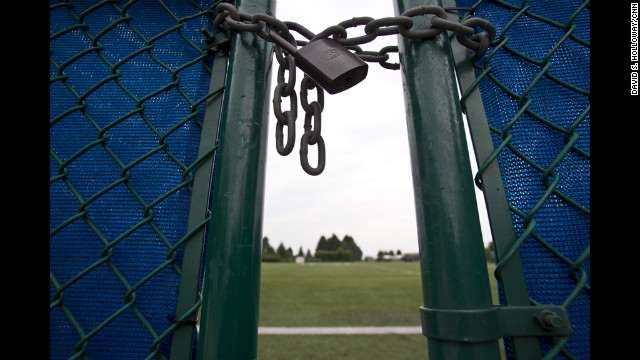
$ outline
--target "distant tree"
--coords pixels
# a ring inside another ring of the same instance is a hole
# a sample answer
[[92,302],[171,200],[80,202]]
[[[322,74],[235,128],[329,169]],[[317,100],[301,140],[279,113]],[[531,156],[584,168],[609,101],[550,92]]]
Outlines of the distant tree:
[[396,255],[401,255],[402,254],[401,250],[397,250]]
[[267,237],[263,237],[262,244],[262,253],[265,254],[275,254],[275,251],[271,245],[270,247],[269,240]]
[[353,257],[353,253],[351,251],[345,250],[341,247],[338,247],[337,251],[320,250],[316,252],[316,258],[321,261],[333,262],[338,261],[349,261]]
[[[315,253],[315,258],[322,261],[361,261],[363,255],[362,251],[355,242],[355,240],[350,235],[346,235],[341,241],[334,233],[329,239],[328,239],[323,236],[319,239]],[[349,260],[343,260],[345,254],[349,254]]]
[[276,254],[269,254],[263,253],[262,257],[262,261],[265,262],[279,262],[282,260],[280,256]]
[[339,238],[334,234],[327,240],[327,250],[332,251],[337,251],[340,246],[341,246],[341,242]]
[[350,250],[346,250],[341,247],[338,247],[337,251],[336,249],[336,261],[351,261],[353,254]]
[[290,246],[286,250],[284,258],[285,258],[285,261],[292,261],[293,259],[293,252]]
[[329,250],[328,247],[327,239],[323,236],[322,235],[318,242],[316,249],[316,252],[325,250]]
[[307,249],[307,252],[305,256],[305,261],[307,261],[312,258],[312,256],[309,249],[308,251]]
[[377,257],[376,261],[382,261],[384,258],[385,253],[384,252],[380,250],[379,252],[378,250]]
[[286,254],[286,250],[283,244],[281,242],[276,251],[276,254],[282,258],[285,258]]
[[304,253],[302,247],[303,246],[300,246],[299,251],[297,255],[297,256],[304,257]]
[[354,254],[353,255],[351,259],[351,261],[361,261],[362,259],[362,255],[363,255],[361,250],[357,245],[352,237],[348,235],[345,235],[340,246],[345,250],[350,251]]

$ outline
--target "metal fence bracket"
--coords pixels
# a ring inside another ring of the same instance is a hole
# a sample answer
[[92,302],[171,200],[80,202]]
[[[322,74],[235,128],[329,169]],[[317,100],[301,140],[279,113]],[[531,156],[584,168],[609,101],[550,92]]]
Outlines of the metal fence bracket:
[[508,337],[569,336],[572,331],[569,318],[566,311],[562,306],[496,306],[490,309],[468,310],[432,309],[420,307],[423,334],[429,338],[441,340],[463,342],[486,342]]

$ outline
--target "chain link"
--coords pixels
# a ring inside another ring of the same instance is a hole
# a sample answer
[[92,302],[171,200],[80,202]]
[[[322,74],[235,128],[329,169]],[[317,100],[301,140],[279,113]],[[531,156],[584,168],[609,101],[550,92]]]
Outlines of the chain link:
[[[275,43],[271,35],[271,31],[275,31],[295,48],[323,38],[331,38],[351,51],[363,61],[378,63],[384,68],[395,70],[400,69],[400,63],[389,63],[389,53],[399,52],[398,46],[387,46],[377,51],[365,51],[359,46],[375,40],[378,36],[399,35],[411,39],[431,39],[446,30],[454,32],[459,43],[474,52],[471,60],[476,61],[484,55],[496,34],[496,29],[489,21],[475,17],[470,18],[461,23],[448,20],[446,11],[457,10],[467,10],[473,12],[473,8],[444,8],[432,5],[425,5],[409,9],[399,16],[376,19],[369,17],[356,17],[328,27],[316,35],[300,24],[289,21],[282,21],[272,16],[261,13],[251,15],[239,12],[233,4],[223,2],[216,6],[217,15],[212,24],[218,29],[253,32],[262,39]],[[275,44],[275,53],[279,66],[273,101],[274,114],[277,120],[276,129],[276,148],[279,154],[285,156],[290,154],[295,144],[295,123],[297,119],[297,96],[295,91],[296,75],[296,66],[293,56]],[[321,113],[324,107],[324,90],[305,74],[301,84],[300,97],[302,107],[305,112],[304,133],[301,138],[300,153],[300,160],[303,170],[311,175],[319,175],[324,170],[326,159],[325,145],[321,133]],[[432,15],[429,29],[414,29],[414,17]],[[315,168],[310,166],[308,158],[308,146],[318,145],[318,161]],[[365,35],[348,38],[347,29],[363,26]],[[317,100],[309,103],[307,98],[308,90],[317,89]],[[282,111],[282,101],[289,97],[290,110]],[[308,40],[296,40],[290,31],[295,31]],[[286,144],[284,133],[287,126]],[[289,75],[285,81],[285,71]],[[476,28],[484,31],[476,32]]]
[[[305,75],[301,83],[300,98],[301,96],[301,105],[305,112],[304,133],[301,138],[300,153],[300,160],[303,170],[310,175],[318,175],[323,172],[326,160],[326,154],[324,141],[321,135],[321,113],[324,107],[324,90],[319,86],[315,82],[311,77]],[[318,145],[318,161],[315,168],[310,166],[308,158],[308,145]],[[309,104],[308,97],[308,90],[317,89],[317,100],[313,101]]]
[[[278,71],[276,87],[274,91],[273,104],[273,108],[274,114],[277,120],[276,129],[276,148],[279,154],[283,156],[290,154],[293,149],[295,142],[295,123],[297,116],[297,96],[294,88],[296,80],[296,68],[294,58],[290,55],[285,56],[280,52],[275,52],[280,55],[277,58],[280,65]],[[283,97],[289,97],[290,109],[282,113],[281,105]],[[287,140],[286,145],[283,144],[284,134],[284,126],[287,126]],[[288,81],[285,81],[284,72],[288,70]]]

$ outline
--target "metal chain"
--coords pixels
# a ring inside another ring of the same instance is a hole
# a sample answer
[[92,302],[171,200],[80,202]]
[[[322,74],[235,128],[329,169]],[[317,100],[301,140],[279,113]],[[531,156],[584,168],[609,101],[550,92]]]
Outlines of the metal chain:
[[[274,114],[277,120],[276,129],[276,148],[279,154],[283,156],[290,154],[293,149],[295,141],[295,123],[297,116],[297,96],[294,88],[296,80],[296,68],[294,60],[291,55],[284,56],[278,50],[276,57],[280,65],[278,69],[277,84],[274,91],[273,104],[273,108]],[[290,106],[290,110],[282,112],[281,104],[283,98],[289,97]],[[287,128],[287,137],[286,146],[283,142],[285,125]],[[284,72],[288,70],[288,81],[285,81]]]
[[[473,8],[443,8],[438,6],[426,5],[409,9],[399,16],[376,19],[369,17],[355,17],[329,27],[319,33],[315,34],[300,24],[289,21],[281,21],[275,17],[262,13],[254,14],[240,13],[233,4],[223,2],[216,6],[217,15],[212,24],[218,29],[253,32],[262,39],[276,43],[269,33],[274,30],[283,38],[297,48],[316,40],[329,37],[350,50],[363,61],[379,63],[383,68],[397,70],[401,67],[398,63],[389,63],[389,53],[398,52],[398,46],[387,46],[377,51],[365,51],[359,46],[375,40],[378,36],[397,35],[412,39],[431,39],[446,30],[454,32],[458,43],[475,52],[470,60],[475,61],[482,57],[495,37],[496,29],[489,21],[475,17],[470,18],[461,23],[448,20],[446,11],[455,10],[467,10],[472,12]],[[291,153],[295,144],[295,123],[297,119],[297,96],[294,88],[296,81],[296,65],[293,57],[275,43],[275,54],[279,64],[276,89],[274,91],[273,106],[276,119],[276,148],[279,154],[285,156]],[[300,153],[300,160],[303,170],[311,175],[319,175],[324,169],[326,158],[325,144],[321,134],[321,113],[324,107],[324,90],[313,81],[309,76],[305,75],[301,83],[300,98],[305,114],[304,133],[301,138]],[[425,15],[432,15],[430,29],[413,29],[414,22],[412,18]],[[315,168],[308,164],[308,145],[318,145],[318,162]],[[364,25],[365,35],[349,38],[346,29]],[[307,98],[308,90],[317,89],[317,100],[309,103]],[[283,112],[281,106],[283,99],[289,97],[290,109]],[[296,40],[290,31],[295,31],[308,40]],[[286,144],[284,133],[285,125],[287,129]],[[484,31],[476,32],[476,28]],[[284,73],[288,72],[287,80]]]
[[[324,90],[319,86],[315,82],[311,77],[305,75],[301,83],[301,88],[300,92],[301,98],[301,105],[305,112],[304,133],[301,138],[300,153],[300,160],[303,170],[310,175],[318,175],[323,172],[326,160],[326,154],[324,141],[321,135],[321,113],[324,108]],[[315,168],[309,165],[308,154],[308,145],[318,145],[318,162]],[[308,90],[317,89],[317,101],[308,102]]]

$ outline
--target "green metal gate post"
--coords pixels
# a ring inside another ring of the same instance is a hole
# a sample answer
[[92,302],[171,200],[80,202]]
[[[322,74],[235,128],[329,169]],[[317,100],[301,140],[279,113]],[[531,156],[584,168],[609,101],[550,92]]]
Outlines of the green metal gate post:
[[[220,128],[220,145],[215,171],[212,216],[205,268],[200,331],[198,342],[198,360],[218,359],[239,360],[257,359],[257,349],[262,225],[268,120],[270,80],[273,45],[251,32],[233,32]],[[252,14],[263,13],[274,15],[276,0],[244,0],[235,2],[239,11]]]
[[[468,49],[456,42],[451,44],[452,54],[455,60],[458,81],[465,100],[466,114],[470,131],[477,163],[479,169],[483,169],[480,178],[489,217],[494,246],[498,255],[507,253],[507,249],[511,249],[516,241],[516,237],[497,158],[485,166],[484,161],[490,158],[494,150],[493,143],[479,89],[473,86],[476,78]],[[504,304],[510,306],[531,306],[519,251],[516,249],[509,261],[505,263],[500,280]],[[540,359],[541,354],[537,336],[512,337],[512,345],[515,358],[519,360]],[[456,7],[456,0],[442,0],[444,7]],[[453,12],[448,14],[450,21],[459,21],[458,14]]]
[[[221,53],[216,53],[214,58],[209,90],[213,95],[207,100],[198,155],[198,159],[202,159],[197,165],[193,180],[191,202],[187,229],[190,234],[189,239],[184,245],[183,262],[181,270],[181,278],[176,309],[176,316],[187,313],[192,314],[184,320],[196,320],[197,313],[191,309],[197,309],[201,300],[199,294],[203,252],[206,234],[204,225],[211,221],[207,221],[215,157],[214,151],[217,147],[218,128],[224,92],[224,87],[227,71],[228,55]],[[185,360],[192,359],[195,330],[193,326],[178,326],[173,336],[171,351],[171,360]]]
[[[466,321],[475,317],[468,315],[490,313],[493,307],[472,175],[456,85],[453,61],[450,56],[449,40],[443,33],[431,40],[416,40],[399,37],[399,46],[414,188],[424,305],[421,312],[430,359],[500,359],[498,339],[469,339],[469,329],[482,329],[481,324]],[[440,5],[438,0],[394,0],[396,16],[408,9],[423,5]],[[429,28],[429,16],[413,17],[415,29]],[[442,321],[436,321],[441,313],[448,313]],[[450,334],[459,335],[457,339],[451,339]],[[448,334],[441,337],[437,334]]]

